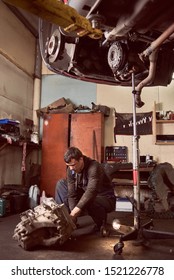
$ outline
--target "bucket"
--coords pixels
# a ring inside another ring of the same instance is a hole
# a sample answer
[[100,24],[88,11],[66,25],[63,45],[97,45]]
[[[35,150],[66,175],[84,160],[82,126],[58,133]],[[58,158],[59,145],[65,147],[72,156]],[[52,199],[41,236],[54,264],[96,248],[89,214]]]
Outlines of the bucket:
[[11,212],[14,213],[20,213],[28,209],[28,195],[24,193],[16,193],[11,195]]
[[0,214],[1,218],[3,216],[5,216],[6,212],[6,200],[2,198],[0,198]]

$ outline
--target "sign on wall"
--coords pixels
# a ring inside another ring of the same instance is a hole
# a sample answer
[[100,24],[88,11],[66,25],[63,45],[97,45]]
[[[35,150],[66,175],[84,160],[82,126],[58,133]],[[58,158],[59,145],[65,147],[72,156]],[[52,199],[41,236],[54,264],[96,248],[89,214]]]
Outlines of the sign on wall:
[[[133,114],[131,113],[117,113],[116,111],[115,116],[115,120],[114,135],[133,135]],[[152,134],[152,112],[148,112],[144,113],[137,113],[136,116],[136,121],[137,135],[147,135]]]

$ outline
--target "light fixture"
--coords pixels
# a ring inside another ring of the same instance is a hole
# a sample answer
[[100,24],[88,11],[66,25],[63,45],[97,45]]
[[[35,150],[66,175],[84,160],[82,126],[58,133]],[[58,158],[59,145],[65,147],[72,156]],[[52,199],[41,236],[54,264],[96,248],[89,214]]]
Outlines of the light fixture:
[[118,231],[120,229],[121,225],[119,220],[118,219],[114,219],[112,222],[112,225],[113,229]]
[[112,224],[113,229],[117,231],[122,234],[126,234],[133,230],[133,227],[121,224],[119,220],[117,219],[113,219]]

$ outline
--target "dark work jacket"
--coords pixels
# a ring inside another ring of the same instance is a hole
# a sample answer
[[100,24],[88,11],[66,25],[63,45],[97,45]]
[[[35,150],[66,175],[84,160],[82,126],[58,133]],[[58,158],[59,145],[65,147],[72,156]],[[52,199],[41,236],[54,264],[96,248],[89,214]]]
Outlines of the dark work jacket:
[[[92,200],[98,195],[109,197],[114,197],[114,192],[111,181],[107,174],[105,172],[101,164],[98,162],[88,157],[84,156],[83,155],[84,163],[84,168],[81,173],[82,174],[77,174],[69,168],[67,168],[67,173],[68,195],[68,201],[70,210],[71,210],[76,206],[81,209],[85,209]],[[84,191],[80,199],[78,197],[78,191],[80,188]]]

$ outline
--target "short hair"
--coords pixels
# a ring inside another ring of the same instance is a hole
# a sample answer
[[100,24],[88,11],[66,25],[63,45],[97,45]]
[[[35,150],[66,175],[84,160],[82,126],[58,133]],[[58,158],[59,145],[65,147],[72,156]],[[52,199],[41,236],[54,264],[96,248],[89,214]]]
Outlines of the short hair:
[[83,158],[83,154],[82,153],[78,148],[74,147],[69,147],[65,154],[64,155],[64,160],[66,163],[70,163],[71,160],[74,159],[78,161],[82,156]]

